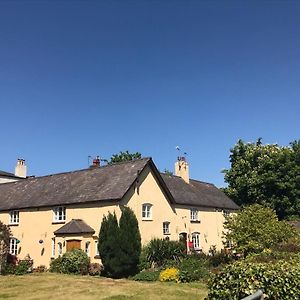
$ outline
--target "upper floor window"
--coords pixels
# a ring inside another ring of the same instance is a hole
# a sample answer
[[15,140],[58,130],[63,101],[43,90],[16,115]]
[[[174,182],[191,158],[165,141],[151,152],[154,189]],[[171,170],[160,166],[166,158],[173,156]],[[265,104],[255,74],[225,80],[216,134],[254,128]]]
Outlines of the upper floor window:
[[198,210],[195,208],[191,208],[190,213],[190,220],[193,221],[198,221]]
[[18,249],[17,239],[15,238],[11,238],[10,240],[10,244],[9,253],[13,255],[17,255]]
[[230,211],[228,210],[223,210],[223,214],[225,218],[226,217],[230,216]]
[[152,205],[148,203],[144,204],[142,206],[142,219],[150,219],[151,221],[152,217]]
[[193,246],[195,250],[199,250],[201,249],[200,242],[200,233],[196,232],[194,233],[192,233],[192,238]]
[[163,234],[166,235],[170,234],[170,222],[164,222],[163,225]]
[[53,222],[64,222],[66,219],[66,208],[61,206],[62,207],[55,207],[53,210]]
[[19,211],[11,211],[9,214],[9,224],[19,224]]

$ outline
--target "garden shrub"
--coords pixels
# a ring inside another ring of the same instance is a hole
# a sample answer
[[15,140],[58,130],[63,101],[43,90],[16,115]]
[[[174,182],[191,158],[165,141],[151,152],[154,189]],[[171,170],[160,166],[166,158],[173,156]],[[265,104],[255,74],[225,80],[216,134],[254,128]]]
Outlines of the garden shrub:
[[182,242],[178,241],[172,241],[160,239],[152,239],[149,243],[143,250],[144,252],[145,250],[146,261],[152,265],[153,266],[162,266],[165,260],[177,260],[185,255],[185,246]]
[[206,259],[200,258],[191,257],[187,257],[187,258],[181,260],[180,264],[179,265],[179,281],[181,282],[185,282],[198,281],[202,279],[208,278],[209,274],[208,262]]
[[98,263],[90,263],[88,269],[88,274],[91,276],[100,276],[101,274],[102,269],[103,271],[103,266]]
[[23,260],[19,260],[19,261],[16,266],[14,270],[14,274],[17,275],[23,275],[32,272],[33,261],[29,255],[29,253]]
[[158,270],[144,270],[132,277],[133,280],[138,281],[157,281],[159,279],[160,271]]
[[170,281],[180,282],[179,281],[179,270],[176,268],[168,268],[160,272],[159,276],[159,280],[163,282]]
[[208,285],[209,289],[208,299],[213,300],[219,300],[228,299],[237,300],[252,294],[258,289],[263,289],[266,299],[273,300],[283,300],[300,299],[300,268],[299,257],[290,262],[280,261],[273,264],[255,263],[251,263],[243,261],[234,263],[225,267],[220,273],[216,275],[210,280]]
[[63,256],[55,259],[50,263],[50,271],[53,272],[71,274],[81,274],[83,275],[88,274],[89,260],[88,256],[87,255],[83,250],[79,249],[74,249],[71,251],[69,251],[63,254]]
[[41,266],[37,266],[37,267],[33,269],[33,273],[43,273],[47,271],[47,267],[44,265],[39,265]]

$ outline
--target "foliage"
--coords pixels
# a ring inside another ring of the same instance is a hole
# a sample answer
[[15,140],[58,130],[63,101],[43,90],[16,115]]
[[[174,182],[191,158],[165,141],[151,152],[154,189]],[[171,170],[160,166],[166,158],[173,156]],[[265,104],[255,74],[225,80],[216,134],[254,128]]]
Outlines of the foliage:
[[134,153],[129,153],[128,151],[122,152],[124,151],[121,151],[117,154],[113,154],[110,159],[111,160],[107,161],[108,164],[119,163],[119,162],[128,161],[139,159],[143,158],[142,157],[141,153],[138,152]]
[[150,264],[155,266],[159,266],[163,265],[164,261],[167,260],[177,260],[185,255],[185,245],[179,241],[174,241],[159,239],[155,238],[150,241],[146,247],[144,247],[143,251],[145,251],[145,255],[146,259]]
[[119,223],[120,236],[119,246],[120,246],[122,262],[123,272],[123,276],[129,277],[128,276],[136,274],[138,270],[139,261],[141,253],[141,237],[139,229],[138,221],[133,211],[128,207],[123,207],[122,212]]
[[176,268],[168,268],[160,272],[159,276],[159,280],[163,282],[168,281],[173,281],[178,282],[179,280],[179,270]]
[[138,281],[157,281],[159,278],[160,271],[158,270],[144,270],[132,277],[133,280]]
[[258,253],[272,246],[285,241],[296,235],[296,230],[290,225],[284,221],[278,221],[276,214],[272,209],[264,207],[258,204],[254,204],[245,208],[236,214],[226,217],[226,221],[224,226],[225,230],[224,235],[227,241],[231,241],[233,244],[233,249],[240,253],[244,254],[245,257],[250,253]]
[[7,257],[9,250],[9,243],[11,235],[11,232],[9,227],[0,221],[0,274],[2,274],[2,267],[5,263],[6,264]]
[[33,269],[33,273],[43,273],[47,271],[47,267],[44,265],[41,265],[37,266],[37,267]]
[[99,241],[98,246],[99,252],[104,269],[105,274],[112,277],[116,278],[121,277],[122,273],[122,263],[119,258],[120,258],[121,254],[119,241],[120,239],[120,232],[116,215],[109,212],[109,215],[103,217],[99,234]]
[[57,258],[50,263],[50,270],[51,272],[55,272],[69,274],[81,274],[83,275],[88,274],[89,260],[88,256],[87,255],[83,250],[79,249],[74,249],[65,253],[60,257]]
[[279,261],[273,264],[251,263],[243,261],[232,264],[227,266],[218,274],[213,277],[209,282],[209,300],[219,300],[228,299],[237,300],[253,293],[258,289],[263,289],[267,299],[274,300],[280,299],[282,300],[299,299],[300,295],[300,268],[299,257],[292,262]]
[[19,260],[19,261],[14,270],[14,274],[17,275],[23,275],[32,272],[33,261],[29,255],[28,253],[25,258],[23,260]]
[[98,263],[90,263],[89,266],[88,270],[88,274],[91,276],[100,276],[103,269],[102,265],[101,265]]
[[232,256],[225,253],[219,252],[217,252],[215,253],[209,257],[209,265],[212,267],[219,267],[221,265],[225,265],[229,263],[233,260],[233,258]]
[[165,174],[171,176],[173,175],[173,172],[165,168],[164,171]]
[[115,214],[108,213],[108,217],[104,216],[102,222],[99,235],[99,251],[106,275],[115,278],[127,277],[136,274],[138,270],[139,259],[141,254],[141,238],[138,225],[138,222],[134,213],[129,207],[123,207],[119,225]]
[[276,144],[268,145],[263,145],[260,138],[256,143],[244,143],[241,139],[231,150],[230,161],[231,165],[230,169],[222,171],[225,173],[225,180],[228,184],[228,187],[224,189],[224,192],[239,205],[247,205],[256,203],[269,206],[275,210],[280,219],[287,218],[300,219],[300,140],[292,142],[289,147],[282,147]]
[[51,260],[50,265],[49,271],[51,272],[58,273],[63,273],[62,268],[62,258],[60,255],[58,258]]

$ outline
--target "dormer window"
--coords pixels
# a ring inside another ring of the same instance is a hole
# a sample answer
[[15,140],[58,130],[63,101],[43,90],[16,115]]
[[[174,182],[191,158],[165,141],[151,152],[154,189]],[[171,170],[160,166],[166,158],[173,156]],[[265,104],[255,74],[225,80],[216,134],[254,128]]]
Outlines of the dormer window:
[[142,219],[145,220],[152,220],[152,205],[148,203],[146,203],[142,205]]
[[9,214],[9,225],[18,225],[19,223],[19,211],[11,211]]
[[190,220],[196,222],[198,221],[198,210],[195,208],[191,208],[190,213]]
[[62,206],[58,207],[55,207],[53,210],[53,221],[54,223],[58,223],[65,222],[66,218],[66,208]]

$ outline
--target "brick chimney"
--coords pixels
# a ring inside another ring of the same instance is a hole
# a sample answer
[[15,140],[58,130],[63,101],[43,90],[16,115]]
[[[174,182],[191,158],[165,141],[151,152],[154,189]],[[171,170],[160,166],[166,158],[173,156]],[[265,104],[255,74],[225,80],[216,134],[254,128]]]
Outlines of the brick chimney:
[[189,184],[189,166],[187,162],[186,161],[185,157],[181,156],[180,156],[175,164],[175,175],[181,177],[185,182]]
[[26,178],[27,176],[27,167],[25,163],[25,160],[23,159],[18,159],[17,162],[17,164],[15,168],[15,176],[23,178]]

